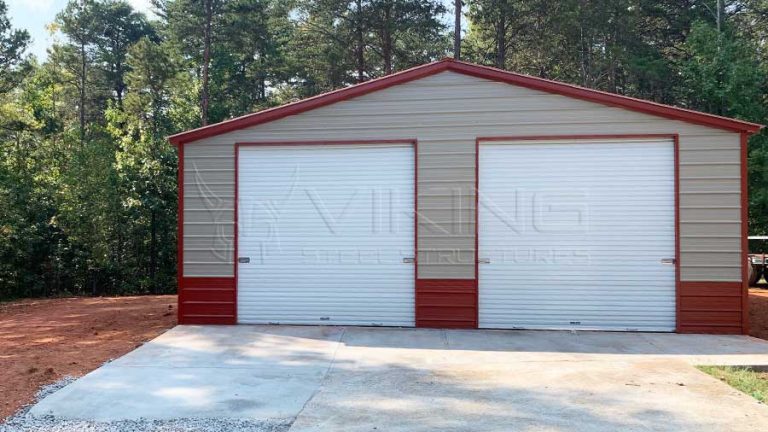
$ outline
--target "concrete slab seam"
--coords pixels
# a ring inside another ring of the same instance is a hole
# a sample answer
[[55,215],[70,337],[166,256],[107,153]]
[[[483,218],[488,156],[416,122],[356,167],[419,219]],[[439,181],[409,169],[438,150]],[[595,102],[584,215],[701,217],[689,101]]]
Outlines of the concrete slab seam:
[[327,368],[316,389],[312,393],[302,406],[300,410],[295,415],[294,419],[298,418],[304,411],[308,405],[315,397],[318,394],[330,375],[330,374],[334,367],[336,360],[338,352],[343,344],[343,340],[345,335],[347,331],[347,327],[343,327],[341,332],[337,341],[337,345],[334,350],[332,355],[331,360]]

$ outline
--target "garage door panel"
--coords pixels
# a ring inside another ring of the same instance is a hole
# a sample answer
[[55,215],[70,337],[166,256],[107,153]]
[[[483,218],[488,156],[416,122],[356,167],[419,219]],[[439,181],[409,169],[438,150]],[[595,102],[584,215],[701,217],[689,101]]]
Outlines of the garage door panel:
[[675,268],[661,261],[675,256],[674,144],[670,141],[533,142],[481,143],[479,158],[479,258],[490,261],[479,265],[480,326],[490,328],[559,328],[673,331],[675,322]]
[[394,145],[251,147],[241,148],[239,164],[239,256],[249,258],[251,262],[238,264],[238,320],[245,323],[270,323],[411,326],[414,320],[414,264],[403,260],[414,256],[413,183],[413,147]]

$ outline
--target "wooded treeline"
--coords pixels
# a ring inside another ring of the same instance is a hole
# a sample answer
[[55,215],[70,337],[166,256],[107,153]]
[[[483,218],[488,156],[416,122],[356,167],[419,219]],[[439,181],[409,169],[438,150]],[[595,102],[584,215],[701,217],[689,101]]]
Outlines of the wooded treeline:
[[[164,138],[170,134],[374,78],[453,54],[453,1],[425,0],[153,0],[154,13],[147,16],[120,0],[72,0],[49,27],[57,39],[44,60],[28,56],[29,34],[11,23],[4,2],[0,2],[0,298],[70,294],[106,294],[174,292],[176,268],[176,153]],[[766,105],[768,61],[768,0],[466,0],[462,11],[468,25],[461,39],[462,59],[510,70],[766,124]],[[767,152],[763,135],[750,140],[750,229],[753,234],[768,234]]]

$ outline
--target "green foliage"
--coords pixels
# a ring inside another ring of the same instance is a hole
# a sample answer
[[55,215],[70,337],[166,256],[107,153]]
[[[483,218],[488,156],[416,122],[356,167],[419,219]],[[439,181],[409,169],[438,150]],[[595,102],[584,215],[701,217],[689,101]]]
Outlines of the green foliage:
[[156,39],[155,31],[143,14],[135,12],[127,2],[122,0],[109,0],[102,3],[95,3],[93,10],[93,21],[89,24],[93,28],[96,57],[95,57],[96,65],[102,72],[106,81],[111,84],[111,89],[118,103],[122,103],[123,95],[126,89],[125,75],[130,69],[126,63],[126,58],[128,51],[134,43],[145,37]]
[[[151,0],[156,14],[149,17],[134,10],[126,0],[70,0],[51,25],[58,37],[41,62],[24,55],[30,35],[11,26],[4,0],[0,0],[0,298],[81,294],[173,292],[176,272],[176,153],[166,140],[167,135],[381,76],[449,55],[451,43],[450,14],[441,0]],[[766,66],[768,62],[768,2],[764,0],[732,1],[696,0],[466,0],[464,11],[468,26],[463,42],[464,59],[515,71],[758,122],[766,122]],[[768,139],[763,133],[749,141],[750,231],[768,235]]]
[[490,0],[474,0],[468,2],[468,15],[471,23],[466,40],[468,59],[502,68],[605,90],[664,101],[671,102],[671,90],[675,85],[670,46],[676,39],[669,31],[671,25],[687,26],[680,23],[671,23],[666,20],[684,7],[679,1],[677,6],[667,6],[663,3],[632,0],[604,0],[589,2],[570,0],[554,2],[544,0],[518,1]]
[[698,20],[693,26],[685,42],[682,46],[686,55],[679,67],[682,82],[680,100],[689,101],[692,108],[721,115],[759,121],[765,118],[765,110],[762,97],[765,81],[765,75],[754,54],[755,48],[752,44],[738,37],[729,26],[724,30],[719,32],[713,24]]
[[742,392],[751,396],[762,403],[768,403],[768,372],[761,372],[745,367],[723,366],[699,366],[698,369],[724,382]]
[[296,30],[296,36],[291,46],[293,62],[299,77],[299,94],[305,96],[381,76],[445,56],[450,42],[445,25],[440,18],[446,11],[441,2],[434,0],[319,0],[298,2]]

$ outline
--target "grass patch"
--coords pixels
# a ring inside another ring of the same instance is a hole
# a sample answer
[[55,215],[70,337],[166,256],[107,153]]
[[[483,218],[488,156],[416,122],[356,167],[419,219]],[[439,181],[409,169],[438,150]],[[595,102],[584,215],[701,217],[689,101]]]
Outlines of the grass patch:
[[763,403],[768,403],[768,372],[756,371],[747,367],[719,366],[698,366],[698,369],[753,397]]

